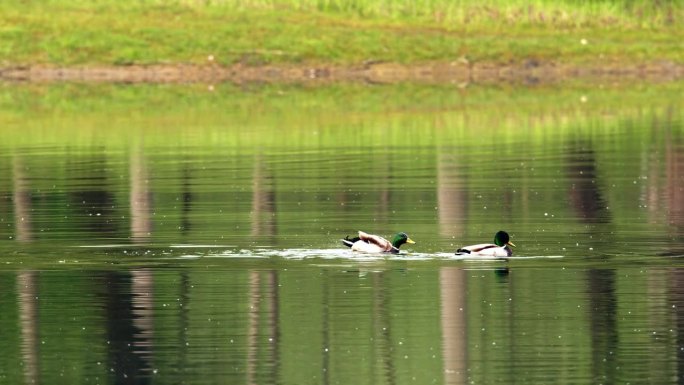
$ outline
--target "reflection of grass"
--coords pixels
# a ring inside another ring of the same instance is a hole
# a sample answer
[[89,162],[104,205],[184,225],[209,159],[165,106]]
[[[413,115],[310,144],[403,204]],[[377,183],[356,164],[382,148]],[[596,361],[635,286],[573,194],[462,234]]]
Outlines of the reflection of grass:
[[271,2],[250,1],[246,2],[221,1],[209,6],[189,1],[99,2],[67,1],[36,5],[13,0],[0,4],[0,61],[10,64],[47,63],[60,65],[156,63],[187,62],[206,65],[211,54],[219,64],[316,63],[351,64],[373,59],[403,63],[433,61],[452,61],[463,57],[472,62],[505,62],[531,58],[576,62],[646,61],[656,59],[684,61],[681,48],[683,7],[676,1],[658,3],[617,1],[585,2],[581,5],[565,2],[539,1],[531,5],[517,0],[480,2],[467,1],[456,7],[451,1],[439,0],[428,2],[396,1],[340,1],[278,0]]
[[149,146],[171,145],[181,139],[185,144],[239,147],[243,150],[290,145],[309,147],[338,146],[341,140],[352,146],[382,147],[388,143],[397,146],[436,145],[438,138],[445,141],[495,137],[502,142],[516,141],[522,136],[535,140],[549,133],[573,132],[580,128],[590,130],[595,121],[606,122],[640,115],[650,111],[663,111],[669,106],[680,111],[682,83],[625,87],[613,86],[602,88],[579,85],[561,88],[550,86],[536,88],[476,87],[461,89],[450,86],[421,86],[406,84],[376,87],[354,84],[314,88],[298,86],[271,85],[253,89],[239,89],[231,85],[218,86],[211,92],[199,85],[145,85],[133,86],[68,84],[45,86],[6,86],[0,90],[0,133],[3,137],[2,146],[35,145],[39,143],[76,146],[100,143],[110,148],[123,148],[137,141]]

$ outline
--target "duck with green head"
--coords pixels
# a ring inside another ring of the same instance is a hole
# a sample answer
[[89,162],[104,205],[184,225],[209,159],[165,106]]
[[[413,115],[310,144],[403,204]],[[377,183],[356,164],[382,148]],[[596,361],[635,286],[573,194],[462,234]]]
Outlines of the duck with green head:
[[404,243],[414,244],[415,242],[409,238],[407,234],[403,232],[398,233],[394,235],[391,242],[382,237],[375,235],[359,231],[358,236],[353,238],[346,237],[342,241],[345,246],[350,247],[352,251],[368,253],[391,253],[395,254],[399,253],[399,249]]
[[480,256],[487,257],[509,257],[513,254],[511,248],[516,246],[510,241],[510,237],[508,233],[504,231],[498,231],[495,235],[494,240],[494,244],[480,244],[462,247],[457,250],[456,255]]

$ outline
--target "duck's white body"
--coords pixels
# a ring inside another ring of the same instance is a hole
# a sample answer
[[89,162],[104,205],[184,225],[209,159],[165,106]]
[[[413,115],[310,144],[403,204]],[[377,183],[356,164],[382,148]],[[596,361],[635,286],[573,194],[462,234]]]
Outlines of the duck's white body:
[[459,248],[455,254],[458,255],[463,255],[475,257],[501,257],[505,258],[509,257],[513,254],[510,246],[516,247],[510,240],[509,234],[504,231],[499,231],[494,235],[494,244],[478,244]]
[[359,240],[353,243],[351,246],[352,251],[359,251],[363,253],[397,253],[400,251],[395,247],[386,239],[380,236],[366,233],[359,231]]
[[353,243],[347,240],[342,240],[346,245],[351,247],[352,252],[353,251],[368,253],[398,253],[400,250],[393,246],[389,241],[382,237],[375,235],[366,233],[362,231],[358,232],[359,239]]
[[510,257],[512,254],[512,250],[506,245],[502,247],[495,244],[479,244],[475,245],[467,246],[457,249],[456,255],[465,255],[477,257],[479,256],[484,257]]

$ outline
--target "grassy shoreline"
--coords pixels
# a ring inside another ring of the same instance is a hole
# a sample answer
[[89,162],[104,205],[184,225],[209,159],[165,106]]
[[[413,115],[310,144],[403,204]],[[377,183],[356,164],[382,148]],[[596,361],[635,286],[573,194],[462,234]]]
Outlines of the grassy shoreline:
[[69,0],[34,3],[11,0],[0,5],[0,68],[32,67],[69,68],[147,66],[178,66],[239,68],[278,67],[331,67],[354,68],[372,63],[392,63],[404,66],[418,66],[435,63],[502,67],[538,63],[569,67],[610,68],[647,66],[680,67],[684,64],[684,5],[666,1],[655,7],[646,2],[601,1],[588,6],[538,0],[531,5],[517,0],[490,0],[481,4],[468,0],[457,8],[445,0],[422,2],[389,2],[285,0],[234,2],[230,0],[199,2],[188,0],[99,1]]

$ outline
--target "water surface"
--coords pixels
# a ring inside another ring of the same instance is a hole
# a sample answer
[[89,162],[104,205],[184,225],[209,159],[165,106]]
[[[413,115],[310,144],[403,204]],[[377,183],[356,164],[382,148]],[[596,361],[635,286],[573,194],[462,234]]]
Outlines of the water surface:
[[[680,383],[683,377],[682,276],[684,249],[684,142],[681,85],[604,85],[532,88],[395,85],[272,86],[62,85],[2,85],[0,94],[0,308],[0,383],[265,383],[454,384],[477,383]],[[339,240],[360,230],[388,236],[405,230],[416,242],[397,256],[357,255],[344,248]],[[491,241],[498,229],[507,230],[518,247],[511,261],[463,259],[452,254],[460,246]]]

